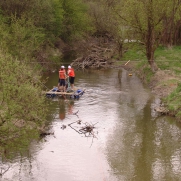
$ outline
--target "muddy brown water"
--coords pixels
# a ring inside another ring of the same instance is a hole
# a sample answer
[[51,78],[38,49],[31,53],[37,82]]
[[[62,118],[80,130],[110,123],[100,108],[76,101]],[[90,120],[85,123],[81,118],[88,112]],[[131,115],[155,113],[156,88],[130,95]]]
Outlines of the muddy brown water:
[[[158,116],[153,107],[160,101],[144,86],[136,75],[129,76],[127,70],[97,70],[99,71],[76,72],[75,86],[81,88],[86,88],[85,94],[78,100],[66,99],[68,100],[54,98],[47,100],[51,102],[50,109],[50,130],[55,135],[50,135],[39,141],[32,142],[27,152],[19,157],[18,155],[1,164],[1,172],[5,169],[9,168],[1,178],[4,181],[96,181],[172,181],[181,180],[181,126],[172,118],[165,116]],[[97,138],[88,137],[75,131],[80,129],[85,123],[95,125],[94,134]],[[57,72],[50,74],[46,87],[51,88],[57,84]],[[73,124],[74,129],[67,125],[78,120],[81,120],[83,124]],[[61,129],[64,124],[66,129]]]

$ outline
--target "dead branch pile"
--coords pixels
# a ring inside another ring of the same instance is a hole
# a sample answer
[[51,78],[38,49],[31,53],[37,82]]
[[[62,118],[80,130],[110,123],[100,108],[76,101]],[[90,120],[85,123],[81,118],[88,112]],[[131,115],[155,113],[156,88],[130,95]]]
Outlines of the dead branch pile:
[[81,124],[81,121],[79,120],[77,121],[72,123],[67,126],[69,126],[73,129],[80,134],[84,134],[86,138],[87,137],[91,137],[96,138],[94,130],[96,128],[95,125],[96,124],[92,124],[85,122],[87,123],[83,123],[84,125],[84,126],[76,128],[75,126],[73,127],[72,125],[76,123],[79,124]]
[[96,45],[92,45],[90,48],[90,49],[87,54],[89,55],[85,55],[74,60],[71,64],[74,67],[78,69],[82,69],[91,68],[95,69],[100,68],[106,68],[113,64],[113,59],[112,61],[113,54],[113,50],[109,48],[101,47]]
[[[95,131],[96,126],[95,128],[95,126],[97,123],[94,124],[85,122],[85,123],[81,121],[78,114],[79,110],[73,113],[72,114],[76,116],[77,116],[78,120],[73,122],[67,125],[75,131],[80,134],[84,134],[85,137],[92,137],[92,141],[91,146],[93,142],[94,137],[95,139],[96,137],[97,139],[96,134],[98,134],[98,131]],[[62,125],[61,128],[62,129],[64,130],[66,127],[66,125]]]

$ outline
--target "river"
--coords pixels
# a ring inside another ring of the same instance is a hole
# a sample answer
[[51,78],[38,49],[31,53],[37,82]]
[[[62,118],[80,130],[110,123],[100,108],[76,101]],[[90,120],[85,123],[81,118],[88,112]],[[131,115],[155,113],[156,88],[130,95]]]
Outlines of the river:
[[[112,70],[76,71],[75,87],[86,88],[84,95],[77,100],[53,98],[47,100],[51,103],[49,108],[50,112],[49,120],[50,124],[50,131],[55,134],[49,135],[38,141],[33,141],[29,146],[25,153],[3,161],[1,165],[1,170],[8,168],[1,178],[2,181],[177,181],[181,180],[181,125],[172,118],[167,116],[158,116],[154,110],[154,106],[159,103],[159,99],[154,96],[147,87],[145,87],[136,75],[129,76],[129,72],[125,70]],[[87,124],[94,125],[93,136],[88,137],[75,130],[79,130]],[[50,74],[46,87],[51,88],[57,84],[57,72]],[[82,124],[73,123],[71,128],[69,124],[80,120]],[[67,128],[62,129],[63,125]]]

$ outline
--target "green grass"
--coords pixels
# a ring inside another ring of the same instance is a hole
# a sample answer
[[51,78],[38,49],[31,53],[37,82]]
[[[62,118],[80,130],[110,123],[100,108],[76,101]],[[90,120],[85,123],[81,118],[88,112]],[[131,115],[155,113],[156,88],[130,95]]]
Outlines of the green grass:
[[144,75],[145,78],[143,79],[148,83],[149,83],[151,79],[154,74],[151,69],[147,62],[143,60],[143,61],[138,62],[137,66],[135,67],[140,71],[141,69],[141,71]]
[[179,83],[176,89],[169,95],[165,98],[163,100],[166,104],[167,105],[168,105],[169,110],[175,113],[176,117],[180,120],[181,120],[181,83]]
[[[181,46],[176,46],[171,48],[161,47],[163,46],[159,47],[158,47],[156,51],[155,50],[154,58],[157,65],[161,70],[170,70],[174,72],[177,75],[181,74]],[[131,47],[129,46],[131,45],[125,45],[128,46],[124,48],[129,48],[127,52],[125,53],[124,54],[121,60],[123,61],[127,61],[130,60],[136,62],[141,65],[140,62],[145,61],[147,64],[147,59],[144,52],[139,47],[135,45]]]
[[[177,46],[175,47],[169,48],[161,47],[157,48],[157,49],[155,52],[155,62],[156,62],[158,67],[162,70],[170,70],[174,71],[174,73],[178,75],[179,74],[181,73],[181,46]],[[141,62],[140,61],[147,61],[145,54],[139,47],[134,46],[125,53],[124,54],[122,60],[125,61],[129,60]]]
[[169,79],[171,80],[163,81],[159,84],[157,85],[170,86],[180,83],[177,81],[179,80],[174,79]]
[[169,49],[168,48],[160,47],[155,51],[155,61],[160,69],[163,70],[171,70],[177,75],[179,75],[181,72],[181,46],[175,46],[177,47],[173,47]]
[[138,60],[139,61],[141,59],[145,59],[146,61],[146,56],[144,54],[141,50],[139,50],[135,52],[135,50],[130,50],[123,55],[123,60],[130,60],[130,59],[135,61]]

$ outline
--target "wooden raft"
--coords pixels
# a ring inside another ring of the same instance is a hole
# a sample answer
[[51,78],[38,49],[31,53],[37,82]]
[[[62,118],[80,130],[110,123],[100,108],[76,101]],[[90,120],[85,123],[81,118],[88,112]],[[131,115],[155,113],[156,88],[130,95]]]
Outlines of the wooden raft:
[[79,98],[79,96],[83,95],[83,94],[85,91],[85,89],[77,89],[77,88],[73,90],[75,91],[69,92],[65,92],[55,91],[56,87],[54,87],[54,88],[47,92],[46,91],[46,95],[51,97],[58,96],[71,96],[69,97],[73,96],[75,98]]
[[76,93],[74,92],[59,92],[51,91],[51,90],[45,93],[48,95],[54,94],[57,95],[74,95]]

